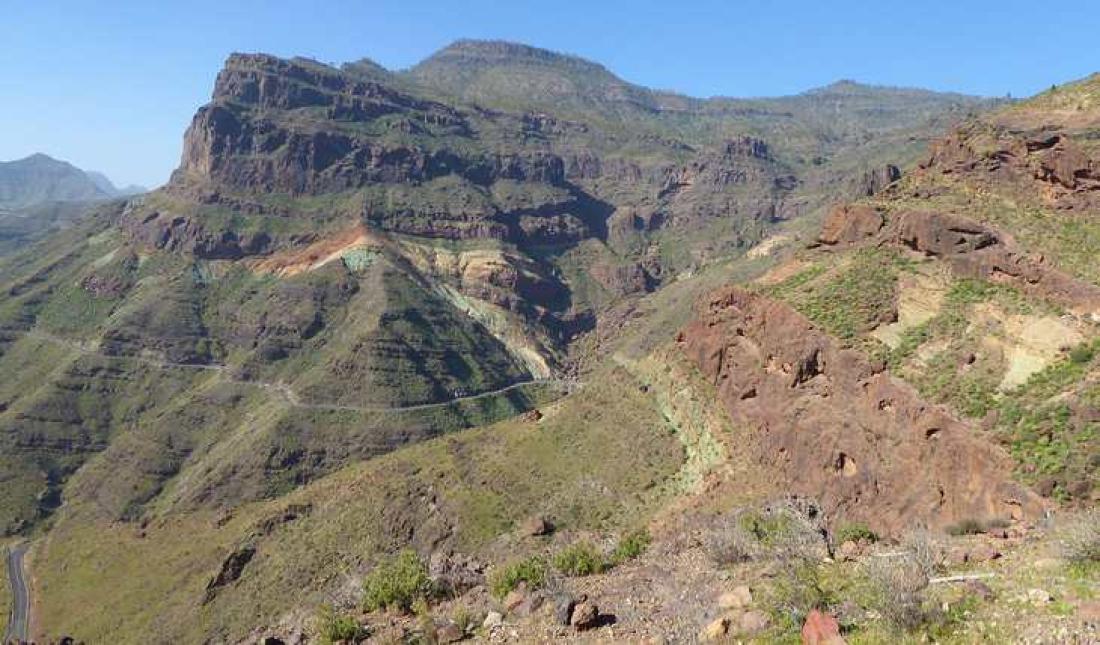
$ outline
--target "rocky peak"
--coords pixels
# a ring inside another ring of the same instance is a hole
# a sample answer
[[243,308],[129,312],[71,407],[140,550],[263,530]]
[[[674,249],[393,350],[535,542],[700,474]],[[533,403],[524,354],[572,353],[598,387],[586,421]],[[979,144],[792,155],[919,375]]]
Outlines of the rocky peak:
[[380,83],[353,79],[341,71],[311,60],[300,58],[287,60],[264,54],[244,54],[234,53],[228,58],[224,67],[217,77],[212,99],[269,108],[290,109],[303,107],[332,105],[338,101],[338,95],[383,99],[396,99],[398,94],[383,87]]
[[534,64],[549,65],[601,73],[611,75],[603,66],[580,57],[561,53],[524,44],[500,40],[461,39],[443,48],[418,65],[417,67],[445,61],[479,64]]

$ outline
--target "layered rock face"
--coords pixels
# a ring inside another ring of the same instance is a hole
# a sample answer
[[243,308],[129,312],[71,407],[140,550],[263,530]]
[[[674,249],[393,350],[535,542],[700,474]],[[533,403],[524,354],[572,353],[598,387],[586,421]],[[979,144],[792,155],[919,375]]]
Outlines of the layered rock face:
[[1037,496],[1009,479],[1011,464],[1007,456],[974,435],[974,428],[952,417],[944,408],[921,401],[911,389],[857,351],[845,348],[787,305],[734,286],[715,293],[702,306],[698,318],[679,333],[678,346],[716,387],[719,399],[736,425],[752,435],[746,442],[761,471],[761,477],[779,483],[783,490],[819,499],[828,516],[859,518],[887,535],[916,526],[939,528],[969,517],[1033,517],[1042,511]]
[[[769,222],[811,210],[829,196],[821,187],[840,181],[811,164],[815,179],[808,186],[803,164],[810,150],[844,149],[851,134],[823,131],[814,99],[798,96],[759,105],[728,100],[709,102],[657,93],[625,83],[597,65],[527,47],[467,44],[450,48],[411,73],[390,73],[366,62],[334,68],[304,59],[285,60],[265,55],[233,54],[219,74],[210,103],[199,110],[185,134],[182,161],[166,192],[190,202],[256,216],[301,219],[300,200],[340,200],[339,216],[404,234],[447,239],[489,238],[527,245],[570,245],[590,238],[608,242],[620,252],[638,255],[639,242],[669,228],[706,237],[715,226],[731,238],[731,249],[757,241]],[[243,239],[242,232],[197,217],[185,208],[161,212],[143,211],[127,225],[142,242],[216,258],[265,254],[306,239]],[[486,105],[452,85],[463,74],[519,75],[533,83],[531,96],[497,96]],[[544,111],[543,98],[569,86],[584,109],[564,100],[559,111]],[[862,190],[877,190],[894,178],[895,167],[888,165],[868,172]],[[913,100],[882,90],[884,110],[896,110]],[[920,97],[950,111],[954,98]],[[856,111],[875,96],[872,91],[851,104]],[[777,142],[744,133],[767,131]],[[902,111],[897,117],[906,123],[913,117]]]

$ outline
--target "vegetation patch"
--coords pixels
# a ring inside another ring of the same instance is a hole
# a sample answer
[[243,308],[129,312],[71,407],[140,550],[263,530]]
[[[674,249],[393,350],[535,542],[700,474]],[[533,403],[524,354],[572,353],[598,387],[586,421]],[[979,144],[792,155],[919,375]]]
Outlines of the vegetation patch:
[[614,550],[611,559],[613,563],[620,564],[640,557],[650,545],[652,538],[648,531],[644,529],[639,529],[626,533],[621,537]]
[[899,272],[910,265],[901,256],[891,251],[879,249],[860,249],[846,256],[830,270],[817,264],[775,285],[764,288],[766,294],[783,299],[824,330],[849,344],[856,342],[860,336],[890,318],[893,311]]
[[490,573],[488,579],[489,590],[494,597],[501,599],[514,590],[522,583],[529,589],[539,589],[545,584],[548,572],[546,561],[538,556],[533,556],[526,559],[515,561],[493,569]]
[[842,523],[834,533],[834,543],[838,544],[842,544],[846,542],[863,542],[872,543],[877,542],[878,538],[877,534],[869,528],[868,524],[861,522]]
[[364,608],[370,612],[386,608],[409,612],[415,602],[426,598],[431,595],[433,588],[425,565],[413,550],[403,550],[395,557],[378,565],[364,580]]
[[354,616],[337,612],[329,606],[323,606],[317,617],[317,630],[321,644],[328,645],[338,643],[359,643],[369,638],[369,631],[358,622]]
[[600,551],[589,542],[579,542],[563,549],[553,556],[552,561],[554,568],[564,575],[572,577],[585,576],[603,572],[609,565]]

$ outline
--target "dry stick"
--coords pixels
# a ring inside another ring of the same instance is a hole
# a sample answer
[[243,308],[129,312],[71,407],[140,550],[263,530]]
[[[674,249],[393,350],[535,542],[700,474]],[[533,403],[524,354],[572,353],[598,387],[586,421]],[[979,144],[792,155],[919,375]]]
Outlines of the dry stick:
[[973,574],[957,575],[929,579],[929,584],[957,582],[984,579],[995,577],[996,573],[977,573]]

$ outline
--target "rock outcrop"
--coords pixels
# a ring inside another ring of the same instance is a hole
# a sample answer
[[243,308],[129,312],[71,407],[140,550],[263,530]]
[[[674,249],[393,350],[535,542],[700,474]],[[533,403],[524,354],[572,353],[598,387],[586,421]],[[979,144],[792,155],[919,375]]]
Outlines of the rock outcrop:
[[683,329],[677,338],[680,347],[717,389],[718,398],[736,424],[752,436],[744,439],[764,479],[781,483],[784,490],[819,499],[827,516],[863,520],[881,534],[895,534],[914,526],[942,527],[965,518],[1035,517],[1042,509],[1036,495],[1010,480],[1011,464],[1006,456],[976,436],[970,426],[952,417],[943,408],[925,403],[909,388],[857,351],[845,348],[787,305],[736,287],[715,292],[702,306],[698,319]]
[[1020,132],[987,123],[972,123],[935,142],[927,159],[920,164],[921,171],[941,175],[964,175],[973,180],[996,185],[1009,193],[1038,194],[1047,205],[1062,210],[1091,210],[1100,208],[1100,159],[1092,158],[1081,143],[1062,132],[1043,130]]
[[1010,237],[990,227],[958,215],[933,211],[901,210],[887,214],[867,205],[836,206],[829,214],[818,237],[818,243],[828,246],[843,247],[862,244],[898,246],[943,260],[958,274],[962,276],[1009,283],[1027,293],[1059,303],[1071,311],[1084,314],[1100,313],[1100,287],[1077,279],[1051,266],[1042,256],[1021,252]]

